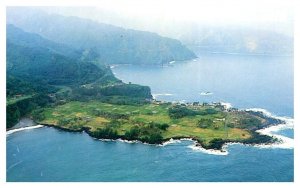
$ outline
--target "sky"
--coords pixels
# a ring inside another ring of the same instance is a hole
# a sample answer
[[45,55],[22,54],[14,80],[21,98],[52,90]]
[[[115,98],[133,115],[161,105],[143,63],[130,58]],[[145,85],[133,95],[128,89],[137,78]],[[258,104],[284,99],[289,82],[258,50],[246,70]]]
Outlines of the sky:
[[98,21],[103,23],[107,23],[128,28],[157,32],[164,35],[172,34],[172,29],[177,29],[188,25],[201,26],[237,26],[257,28],[271,30],[288,35],[293,35],[293,0],[150,0],[98,0],[96,6],[86,7],[43,7],[42,9],[50,13],[57,13],[65,15],[84,17]]

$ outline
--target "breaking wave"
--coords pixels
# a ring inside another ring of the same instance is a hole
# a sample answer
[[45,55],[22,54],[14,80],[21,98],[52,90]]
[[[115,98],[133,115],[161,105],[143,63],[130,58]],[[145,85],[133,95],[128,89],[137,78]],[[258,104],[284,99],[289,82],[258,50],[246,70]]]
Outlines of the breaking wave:
[[13,134],[13,133],[22,131],[27,130],[39,128],[45,127],[42,125],[34,125],[36,126],[31,126],[25,127],[14,129],[7,131],[6,130],[6,135],[8,135]]
[[[250,111],[259,112],[263,113],[266,116],[272,118],[278,119],[284,122],[283,124],[280,124],[268,127],[263,129],[257,130],[258,133],[265,135],[271,136],[278,139],[279,141],[275,143],[271,144],[259,144],[251,145],[251,146],[263,149],[268,148],[289,149],[293,149],[294,147],[294,139],[278,134],[279,131],[289,129],[294,129],[294,119],[287,117],[277,116],[264,109],[258,108],[253,108],[249,109],[246,109],[246,111]],[[195,151],[199,151],[205,153],[215,155],[227,155],[229,154],[228,150],[228,146],[233,145],[247,145],[249,144],[235,143],[226,143],[222,148],[222,150],[204,149],[204,148],[200,146],[196,146],[196,142],[195,141],[193,145],[189,145],[188,147]],[[226,106],[226,108],[230,108],[232,107],[230,103],[221,103],[221,104]]]

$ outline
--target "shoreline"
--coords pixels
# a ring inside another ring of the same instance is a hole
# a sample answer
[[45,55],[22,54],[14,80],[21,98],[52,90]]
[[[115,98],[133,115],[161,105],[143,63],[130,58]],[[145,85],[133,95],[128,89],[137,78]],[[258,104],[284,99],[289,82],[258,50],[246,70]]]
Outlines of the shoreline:
[[[231,145],[239,145],[250,146],[260,148],[271,148],[288,149],[292,149],[294,148],[293,144],[292,146],[285,144],[286,139],[285,138],[289,139],[293,141],[293,139],[283,136],[275,134],[272,134],[272,136],[276,135],[280,140],[280,142],[276,142],[267,144],[249,144],[241,142],[225,142],[220,150],[208,148],[204,148],[198,140],[188,137],[182,137],[172,138],[164,140],[161,144],[151,144],[137,140],[128,140],[120,138],[114,139],[104,139],[98,138],[91,136],[90,132],[88,128],[83,128],[79,130],[72,130],[54,125],[47,124],[39,125],[25,127],[12,130],[10,130],[6,132],[7,136],[16,132],[31,129],[41,128],[45,127],[54,128],[58,130],[69,132],[77,133],[81,133],[84,132],[89,135],[93,139],[105,142],[111,142],[111,141],[115,142],[117,141],[125,143],[134,144],[143,144],[155,146],[159,147],[163,147],[172,144],[180,143],[182,141],[191,141],[194,143],[193,144],[186,147],[190,148],[195,151],[199,151],[203,153],[215,155],[229,155],[228,148]],[[291,127],[287,127],[287,128],[283,126],[285,124],[280,124],[278,125],[271,126],[272,129],[279,126],[281,127],[280,131],[281,130],[289,129]],[[265,134],[267,133],[261,130],[264,130],[269,129],[269,127],[267,128],[259,129],[260,134]],[[287,147],[284,146],[289,146]]]
[[[292,140],[294,140],[293,139],[283,136],[275,134],[271,134],[273,135],[272,136],[276,135],[279,140],[273,143],[251,144],[240,142],[227,142],[225,141],[220,150],[216,149],[208,148],[204,148],[199,141],[191,137],[176,137],[168,139],[166,139],[160,144],[151,144],[137,140],[127,140],[122,138],[112,139],[104,139],[98,138],[91,136],[90,132],[88,128],[86,128],[79,130],[72,130],[60,127],[53,125],[45,124],[44,126],[53,128],[64,131],[71,132],[76,133],[74,132],[80,133],[84,132],[88,134],[93,139],[105,142],[115,142],[117,141],[125,143],[134,144],[143,144],[155,146],[159,147],[163,147],[172,144],[180,143],[182,141],[191,141],[194,143],[191,145],[186,146],[188,147],[195,151],[199,151],[203,153],[215,155],[227,155],[229,154],[228,147],[232,145],[241,145],[255,147],[264,149],[267,148],[272,148],[277,149],[275,148],[284,149],[292,149],[294,148],[293,144],[292,146],[288,145],[290,147],[283,147],[281,146],[286,146],[285,143],[286,139],[285,138]],[[265,132],[264,132],[260,130],[265,130],[271,128],[277,127],[280,126],[281,128],[280,130],[290,129],[290,127],[285,126],[283,126],[287,124],[280,124],[276,125],[261,129],[260,129],[255,132],[259,132],[259,134],[267,135]]]
[[6,132],[6,136],[7,136],[16,132],[18,132],[26,130],[35,129],[44,127],[44,125],[38,124],[39,125],[35,125],[23,127],[14,129],[7,130]]
[[[274,133],[282,130],[290,129],[294,129],[293,119],[288,117],[281,117],[273,115],[265,109],[254,108],[252,109],[244,109],[244,111],[250,111],[254,113],[261,113],[262,116],[275,120],[279,124],[270,124],[263,128],[262,129],[254,130],[254,132],[260,135],[265,135],[271,137],[275,139],[270,143],[247,143],[248,140],[243,141],[239,142],[227,140],[222,140],[220,149],[206,147],[198,140],[192,137],[177,137],[165,139],[161,143],[155,144],[151,144],[137,140],[126,140],[121,136],[115,139],[104,139],[93,137],[92,133],[88,127],[83,127],[77,130],[73,130],[68,128],[50,124],[40,124],[32,126],[28,126],[20,128],[7,130],[6,132],[7,136],[16,132],[31,129],[46,127],[52,127],[56,129],[68,132],[77,132],[79,133],[84,132],[94,139],[102,141],[118,141],[126,143],[140,143],[149,145],[160,146],[165,146],[170,144],[179,143],[184,140],[193,141],[193,144],[188,146],[190,148],[195,151],[200,151],[204,153],[216,155],[228,155],[228,146],[237,144],[256,147],[263,148],[273,148],[292,149],[294,148],[293,139]],[[229,103],[221,103],[224,105],[226,110],[232,107]]]

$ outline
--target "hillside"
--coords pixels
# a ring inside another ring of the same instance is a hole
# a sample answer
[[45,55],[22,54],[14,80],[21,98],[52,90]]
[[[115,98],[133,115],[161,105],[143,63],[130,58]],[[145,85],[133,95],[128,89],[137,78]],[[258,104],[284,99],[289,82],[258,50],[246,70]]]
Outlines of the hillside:
[[100,23],[85,19],[74,17],[66,17],[58,15],[51,15],[38,11],[31,10],[29,14],[26,8],[9,8],[7,12],[7,22],[15,25],[29,32],[36,33],[47,39],[60,43],[63,43],[81,52],[81,58],[93,57],[101,62],[112,64],[158,64],[165,63],[176,60],[186,60],[196,58],[195,54],[183,45],[180,41],[173,39],[160,36],[154,33],[149,32],[125,29],[120,27]]
[[142,86],[134,84],[126,84],[115,77],[108,66],[92,61],[83,60],[76,56],[76,51],[69,47],[48,40],[36,34],[25,32],[11,25],[7,25],[7,45],[6,64],[7,71],[6,88],[7,102],[6,106],[7,112],[7,129],[12,126],[22,117],[29,114],[33,117],[44,107],[60,104],[67,101],[76,100],[85,100],[96,99],[103,101],[122,104],[143,103],[148,101],[152,98],[149,86]]
[[83,84],[95,81],[108,74],[112,74],[108,68],[96,66],[96,65],[90,62],[82,62],[76,59],[75,52],[64,46],[47,40],[35,34],[25,32],[13,26],[9,25],[7,27],[7,71],[8,75],[13,75],[29,81],[41,80],[49,84],[58,85],[64,84],[68,85],[75,84]]

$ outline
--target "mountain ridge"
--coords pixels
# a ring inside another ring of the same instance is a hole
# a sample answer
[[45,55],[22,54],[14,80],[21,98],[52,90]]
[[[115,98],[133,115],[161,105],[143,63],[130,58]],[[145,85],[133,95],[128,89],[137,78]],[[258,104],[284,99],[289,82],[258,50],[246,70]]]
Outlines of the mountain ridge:
[[55,42],[59,42],[81,51],[82,57],[84,60],[84,56],[93,54],[96,59],[104,63],[111,64],[158,64],[167,63],[171,61],[179,61],[192,59],[197,56],[178,40],[160,36],[158,34],[150,32],[127,29],[97,22],[87,19],[80,18],[72,16],[67,17],[59,15],[52,15],[42,12],[36,11],[27,15],[24,9],[9,8],[7,12],[7,22],[21,28],[26,31],[38,34],[47,39]]

